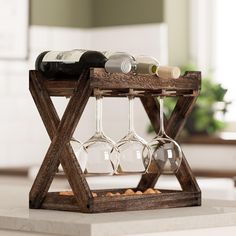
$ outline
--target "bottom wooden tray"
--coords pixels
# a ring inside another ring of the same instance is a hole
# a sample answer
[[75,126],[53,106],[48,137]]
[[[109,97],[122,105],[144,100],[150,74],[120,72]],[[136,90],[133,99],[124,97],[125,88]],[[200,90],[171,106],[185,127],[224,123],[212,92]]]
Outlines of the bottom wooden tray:
[[[125,189],[114,190],[104,190],[92,191],[98,195],[90,199],[87,205],[87,210],[83,212],[92,213],[123,211],[146,210],[166,208],[184,207],[193,206],[201,206],[201,192],[193,192],[169,190],[161,190],[160,189],[161,193],[152,194],[132,195],[104,196],[106,192],[120,192],[125,191]],[[48,192],[41,208],[44,209],[58,210],[69,211],[82,212],[78,206],[76,199],[72,194],[67,194],[65,191],[65,195],[61,192]]]

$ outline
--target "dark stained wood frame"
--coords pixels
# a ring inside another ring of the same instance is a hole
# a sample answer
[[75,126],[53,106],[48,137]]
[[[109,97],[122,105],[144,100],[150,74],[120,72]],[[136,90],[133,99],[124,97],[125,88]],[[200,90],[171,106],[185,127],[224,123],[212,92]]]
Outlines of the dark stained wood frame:
[[[94,198],[85,177],[79,165],[70,143],[72,136],[90,96],[94,96],[94,91],[98,90],[102,92],[103,96],[114,97],[118,96],[122,97],[126,96],[130,89],[136,92],[136,96],[139,96],[144,107],[156,132],[159,130],[159,105],[155,97],[160,95],[167,96],[178,96],[178,100],[169,120],[165,120],[167,134],[173,138],[177,138],[182,128],[194,105],[200,90],[201,82],[201,76],[200,72],[186,72],[183,76],[178,79],[164,79],[149,75],[115,74],[108,74],[102,69],[92,68],[89,70],[85,70],[79,78],[46,78],[39,72],[33,70],[29,72],[29,88],[35,103],[51,140],[51,143],[29,194],[29,207],[33,209],[39,208],[93,213],[117,211],[137,210],[174,207],[195,206],[201,205],[201,191],[185,158],[185,156],[176,175],[183,191],[163,190],[161,194],[139,195],[124,195],[109,197],[103,195],[107,190],[92,191],[97,192],[98,196]],[[50,186],[57,171],[59,164],[61,164],[72,190],[74,195],[70,196],[62,195],[58,192],[48,192]],[[144,190],[151,187],[154,187],[159,177],[159,173],[152,173],[143,175],[138,185],[134,190]],[[69,102],[61,119],[60,120],[50,96],[63,96],[70,97]],[[119,189],[121,193],[125,189]]]

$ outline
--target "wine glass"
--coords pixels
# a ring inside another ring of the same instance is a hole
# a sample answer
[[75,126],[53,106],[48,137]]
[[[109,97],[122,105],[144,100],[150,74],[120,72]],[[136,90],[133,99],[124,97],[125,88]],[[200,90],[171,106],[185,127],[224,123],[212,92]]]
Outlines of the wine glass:
[[[86,153],[82,153],[79,156],[79,160],[81,159],[86,160],[86,163],[84,167],[84,173],[87,175],[111,175],[115,174],[118,167],[119,161],[119,151],[116,146],[115,142],[105,135],[102,128],[102,95],[98,95],[96,98],[96,131],[94,135],[82,145],[82,146]],[[82,158],[81,157],[82,154]]]
[[[118,172],[121,173],[143,173],[147,172],[148,168],[149,167],[151,158],[150,153],[150,149],[146,141],[137,135],[134,129],[133,106],[134,101],[134,97],[133,95],[129,95],[128,97],[129,101],[129,127],[128,134],[117,143],[118,148],[120,152],[120,160]],[[142,151],[146,149],[145,153]],[[132,93],[132,90],[130,90],[130,93]]]
[[[79,163],[82,170],[83,172],[85,169],[86,162],[87,160],[86,151],[83,146],[79,140],[73,137],[72,137],[70,141],[70,144]],[[62,164],[60,164],[57,171],[57,174],[61,175],[65,175],[64,171],[61,165]]]
[[182,158],[182,151],[178,143],[167,135],[165,132],[164,125],[164,119],[163,102],[163,98],[161,95],[159,99],[160,105],[160,129],[156,137],[150,142],[149,143],[150,148],[151,146],[152,154],[152,160],[154,160],[157,165],[158,171],[165,174],[173,173],[177,172],[181,164]]
[[87,155],[86,151],[84,147],[81,143],[81,142],[76,139],[72,137],[70,143],[76,157],[80,165],[81,170],[84,172],[86,166],[87,160]]

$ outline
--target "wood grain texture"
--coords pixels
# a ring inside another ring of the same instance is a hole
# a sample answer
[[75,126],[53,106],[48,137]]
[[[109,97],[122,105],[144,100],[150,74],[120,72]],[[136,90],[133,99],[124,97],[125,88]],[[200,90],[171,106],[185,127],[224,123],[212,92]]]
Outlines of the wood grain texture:
[[[38,74],[34,71],[30,71],[30,80],[29,85],[31,94],[34,100],[36,106],[42,119],[47,131],[51,141],[56,133],[56,130],[59,124],[59,118],[50,98],[49,97],[46,91],[39,81]],[[45,159],[44,160],[41,166],[38,174],[34,182],[29,194],[30,202],[30,207],[40,207],[41,204],[52,182],[60,162],[56,159],[50,159]]]
[[[93,197],[85,178],[82,172],[69,142],[78,123],[89,97],[93,95],[93,89],[97,88],[106,93],[105,96],[126,96],[130,87],[140,92],[141,101],[157,133],[159,130],[159,104],[154,96],[159,95],[166,95],[166,90],[170,91],[168,96],[172,96],[181,95],[169,120],[165,120],[168,134],[172,137],[176,137],[182,128],[192,108],[200,89],[200,78],[201,76],[199,72],[187,72],[182,78],[175,80],[168,80],[146,75],[141,75],[107,74],[103,69],[91,69],[89,75],[89,71],[85,71],[77,82],[76,78],[71,80],[61,79],[48,80],[42,76],[39,72],[33,71],[30,72],[30,90],[48,133],[52,141],[50,145],[38,174],[32,187],[30,194],[31,208],[38,208],[75,211],[92,213],[118,211],[137,210],[191,206],[197,206],[201,204],[201,192],[184,156],[180,169],[176,174],[183,191],[173,191],[175,190],[164,191],[160,194],[126,195],[113,196],[113,197],[104,196],[107,190],[96,190],[98,197]],[[61,195],[58,193],[47,193],[60,162],[73,191],[74,195],[70,196]],[[50,96],[72,96],[68,104],[61,120],[60,121]],[[143,175],[138,186],[134,190],[144,190],[154,186],[158,179],[159,175],[157,172]],[[123,189],[109,190],[113,192],[120,191],[126,191]]]
[[[201,192],[187,192],[173,191],[160,194],[138,195],[124,195],[108,197],[96,197],[90,200],[88,207],[90,213],[97,213],[106,212],[123,211],[148,210],[165,208],[178,207],[197,206],[201,205]],[[60,195],[55,192],[53,193],[48,193],[42,206],[43,209],[48,209],[72,211],[76,211],[81,212],[81,211],[78,207],[74,196],[68,196]]]
[[[149,94],[154,94],[158,95],[162,93],[162,90],[169,91],[175,91],[180,94],[192,95],[193,91],[199,90],[200,84],[199,79],[201,74],[198,72],[187,72],[181,77],[177,79],[166,79],[160,78],[156,76],[150,75],[144,75],[122,74],[110,74],[106,73],[104,69],[98,68],[92,68],[90,71],[90,85],[92,88],[96,88],[112,90],[119,90],[119,93],[114,93],[114,91],[109,95],[104,96],[122,96],[122,93],[126,93],[129,88],[132,88],[138,90],[148,90]],[[70,79],[64,78],[59,79],[55,78],[48,79],[44,77],[44,85],[48,91],[50,96],[71,96],[74,90],[76,82],[79,79],[70,77]]]
[[[193,108],[197,99],[197,95],[196,97],[179,97],[175,107],[168,122],[166,129],[167,134],[171,137],[175,139],[177,139],[183,127]],[[194,176],[186,159],[184,153],[181,165],[177,173],[176,172],[176,176],[183,190],[190,191],[200,191],[200,189]]]
[[166,126],[166,132],[171,138],[176,139],[177,139],[184,126],[184,125],[192,110],[196,102],[197,98],[197,96],[193,96],[195,97],[179,97],[176,104],[174,109]]
[[[61,157],[55,156],[46,156],[41,167],[30,192],[30,207],[35,208],[40,207],[45,196],[55,175],[58,166],[60,161],[65,172],[71,186],[74,192],[78,193],[77,197],[80,207],[85,207],[84,204],[88,199],[91,195],[88,185],[83,175],[73,151],[68,141],[66,147],[62,151]],[[30,90],[37,106],[40,114],[51,139],[53,139],[57,132],[57,129],[60,123],[60,121],[55,109],[49,96],[40,79],[40,74],[36,74],[33,72],[31,72],[30,81]],[[81,97],[80,102],[84,100],[85,104],[81,103],[79,107],[80,111],[81,115],[86,103],[86,98],[88,99],[90,93],[86,94],[86,93],[90,91],[85,90],[84,92],[85,94],[81,93]],[[80,86],[78,91],[83,91],[82,89],[83,83],[87,83],[87,75],[89,74],[84,74],[82,80],[81,78]],[[73,100],[78,100],[78,96]],[[81,192],[82,188],[84,191]],[[79,115],[77,119],[80,117]]]
[[110,74],[106,73],[104,69],[96,69],[91,70],[90,74],[91,78],[91,87],[97,88],[108,89],[130,89],[128,88],[138,89],[159,90],[157,89],[170,90],[198,90],[199,86],[199,81],[191,76],[184,77],[184,76],[177,79],[166,79],[160,78],[155,75],[142,75],[124,74],[116,73]]

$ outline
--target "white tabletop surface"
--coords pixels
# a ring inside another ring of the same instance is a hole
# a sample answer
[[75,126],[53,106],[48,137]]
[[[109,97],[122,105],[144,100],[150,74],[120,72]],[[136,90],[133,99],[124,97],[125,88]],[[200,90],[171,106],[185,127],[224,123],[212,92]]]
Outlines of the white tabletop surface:
[[[63,235],[103,236],[142,235],[156,235],[157,231],[163,233],[177,231],[207,229],[218,227],[232,227],[236,226],[236,210],[235,191],[232,180],[222,179],[210,180],[200,179],[199,182],[203,192],[203,196],[208,194],[209,198],[211,196],[216,199],[204,199],[201,207],[194,207],[154,210],[126,212],[107,213],[97,214],[87,214],[47,210],[28,210],[28,194],[32,181],[22,178],[6,178],[0,177],[1,195],[0,200],[0,230],[11,230],[35,233]],[[163,183],[172,184],[172,179],[166,179]],[[217,200],[217,198],[222,198],[225,200]],[[60,187],[56,184],[54,188]]]

